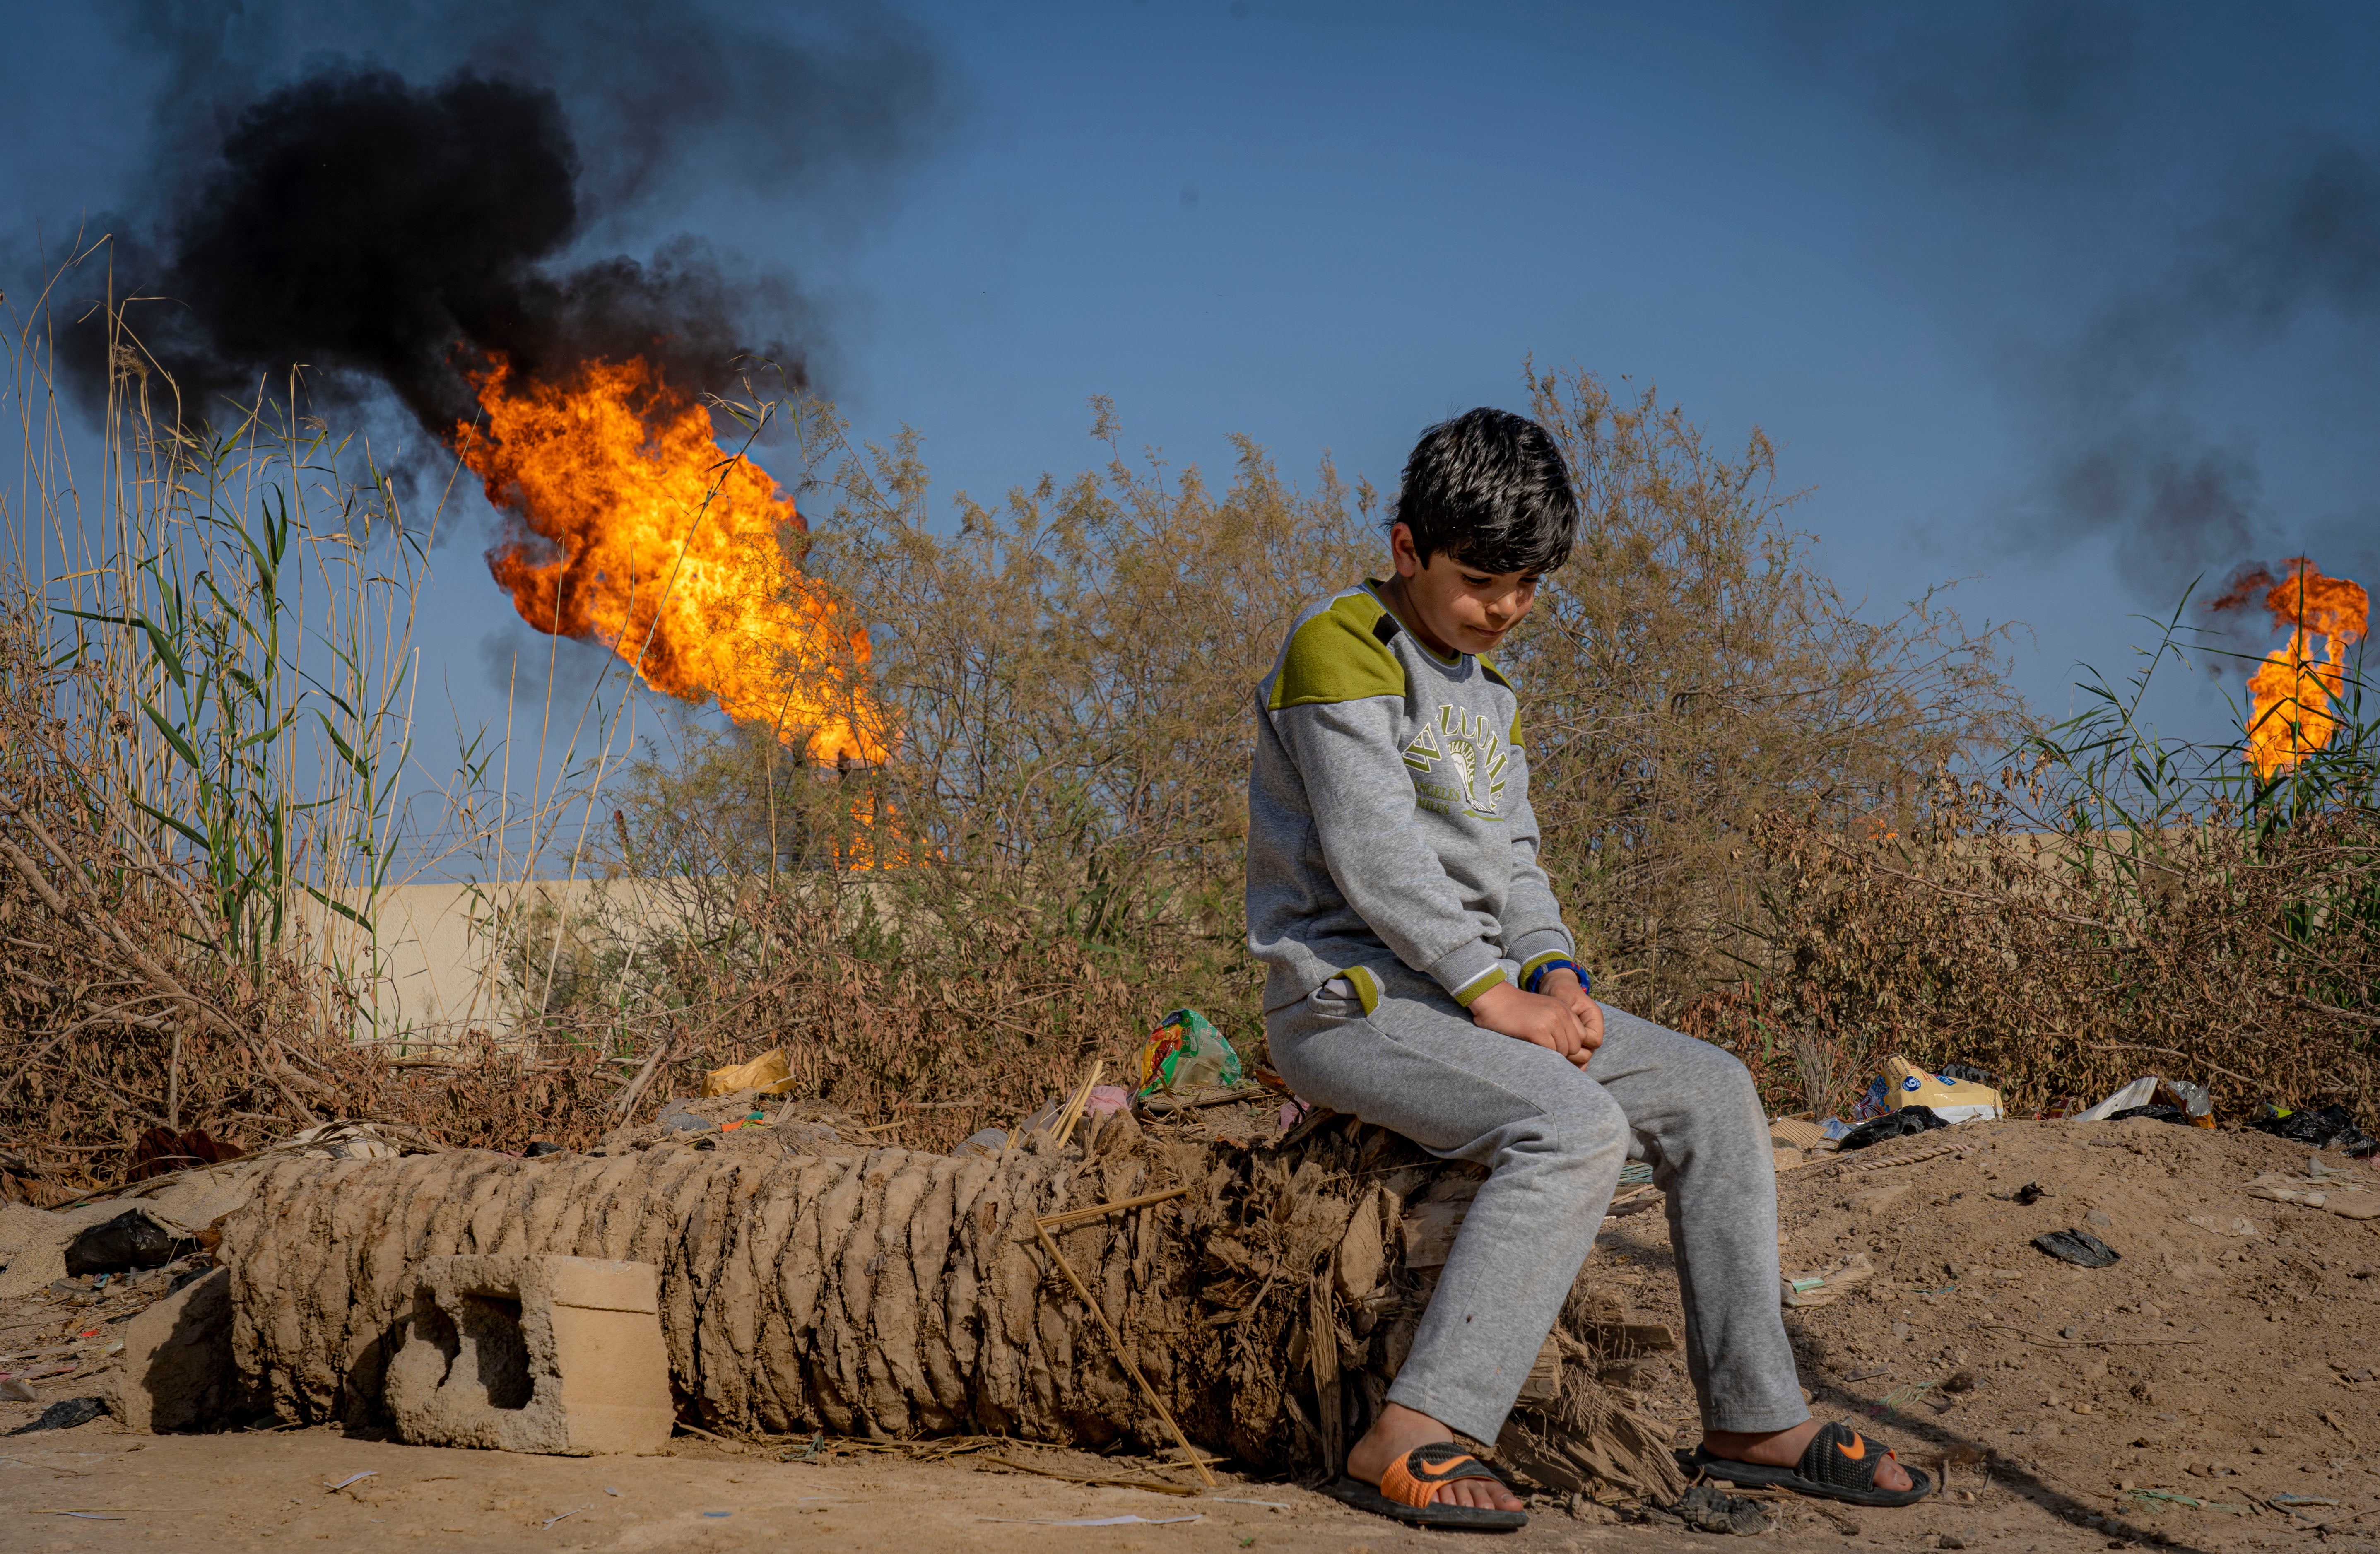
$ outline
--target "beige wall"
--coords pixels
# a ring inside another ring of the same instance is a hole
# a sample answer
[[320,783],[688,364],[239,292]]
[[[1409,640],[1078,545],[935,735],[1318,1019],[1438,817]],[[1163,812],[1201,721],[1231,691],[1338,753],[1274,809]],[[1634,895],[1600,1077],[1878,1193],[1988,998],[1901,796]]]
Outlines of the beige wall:
[[377,916],[377,945],[358,928],[307,903],[303,910],[310,929],[322,937],[337,963],[358,973],[376,953],[380,972],[365,1030],[391,1036],[405,1033],[431,1038],[476,1027],[500,1033],[514,1023],[494,966],[495,946],[487,928],[504,908],[550,900],[567,916],[591,912],[651,914],[657,906],[639,881],[552,880],[506,885],[419,884],[393,888],[382,895]]

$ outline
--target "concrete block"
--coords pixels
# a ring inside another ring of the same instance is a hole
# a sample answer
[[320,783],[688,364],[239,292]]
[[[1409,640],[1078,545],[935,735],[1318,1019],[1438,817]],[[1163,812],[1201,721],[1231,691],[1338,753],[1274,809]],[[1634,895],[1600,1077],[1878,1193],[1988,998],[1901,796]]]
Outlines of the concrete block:
[[128,1430],[165,1433],[197,1428],[220,1422],[232,1412],[239,1392],[232,1352],[232,1310],[229,1270],[218,1269],[189,1283],[133,1317],[123,1329],[124,1354],[111,1410]]
[[417,1291],[386,1376],[384,1396],[401,1439],[410,1443],[567,1455],[658,1451],[671,1437],[675,1417],[658,1303],[658,1275],[651,1264],[557,1257],[459,1256],[427,1258],[415,1269]]

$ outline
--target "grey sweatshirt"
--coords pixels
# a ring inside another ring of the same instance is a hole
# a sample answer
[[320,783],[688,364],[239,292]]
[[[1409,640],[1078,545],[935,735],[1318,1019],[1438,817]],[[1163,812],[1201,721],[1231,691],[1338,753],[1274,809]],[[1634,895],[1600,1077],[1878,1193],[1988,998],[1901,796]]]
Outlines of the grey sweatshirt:
[[1267,1013],[1297,1002],[1334,977],[1346,976],[1369,1011],[1378,998],[1378,968],[1395,960],[1430,977],[1464,1006],[1500,978],[1525,978],[1546,961],[1572,956],[1574,945],[1541,867],[1513,687],[1488,662],[1467,654],[1442,661],[1419,643],[1368,583],[1310,608],[1295,621],[1257,695],[1259,731],[1250,786],[1246,908],[1250,951],[1268,965]]

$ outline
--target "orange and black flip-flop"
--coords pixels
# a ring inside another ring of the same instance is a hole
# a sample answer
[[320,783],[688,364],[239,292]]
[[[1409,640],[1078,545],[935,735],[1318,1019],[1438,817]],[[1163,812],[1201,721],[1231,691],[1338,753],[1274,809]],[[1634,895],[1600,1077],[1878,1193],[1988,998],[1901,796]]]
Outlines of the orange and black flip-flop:
[[1526,1526],[1529,1519],[1525,1512],[1434,1503],[1433,1498],[1440,1486],[1463,1479],[1485,1479],[1500,1485],[1503,1481],[1458,1444],[1446,1440],[1417,1447],[1400,1461],[1391,1463],[1378,1487],[1343,1475],[1322,1491],[1351,1506],[1418,1526],[1510,1531]]
[[1708,1477],[1739,1487],[1776,1487],[1807,1496],[1864,1506],[1897,1507],[1916,1503],[1933,1491],[1933,1481],[1925,1472],[1902,1464],[1912,1482],[1908,1489],[1896,1491],[1878,1488],[1874,1480],[1883,1461],[1898,1459],[1891,1451],[1867,1441],[1858,1431],[1842,1423],[1829,1422],[1813,1437],[1797,1465],[1791,1468],[1756,1464],[1713,1455],[1699,1446],[1684,1460]]

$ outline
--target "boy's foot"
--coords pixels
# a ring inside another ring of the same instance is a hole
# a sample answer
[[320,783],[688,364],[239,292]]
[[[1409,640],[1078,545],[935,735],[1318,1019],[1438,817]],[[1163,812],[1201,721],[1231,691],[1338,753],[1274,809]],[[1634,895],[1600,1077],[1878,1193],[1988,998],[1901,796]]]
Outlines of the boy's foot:
[[[1350,1451],[1346,1469],[1348,1476],[1377,1487],[1392,1464],[1402,1463],[1415,1448],[1454,1440],[1453,1431],[1432,1417],[1390,1402],[1365,1437]],[[1517,1512],[1524,1507],[1504,1484],[1491,1478],[1461,1478],[1440,1485],[1430,1501],[1431,1505]]]
[[[1706,1430],[1701,1445],[1708,1456],[1766,1466],[1791,1468],[1799,1464],[1809,1444],[1822,1427],[1822,1422],[1814,1417],[1801,1425],[1778,1432],[1754,1433]],[[1908,1472],[1888,1455],[1875,1470],[1875,1487],[1896,1494],[1913,1486]]]
[[[1784,1488],[1799,1494],[1865,1506],[1890,1507],[1912,1505],[1932,1493],[1937,1486],[1929,1475],[1902,1468],[1890,1450],[1871,1440],[1849,1424],[1810,1422],[1788,1431],[1754,1433],[1707,1431],[1704,1445],[1680,1458],[1688,1470],[1739,1487]],[[1788,1456],[1798,1443],[1799,1456]]]

